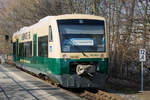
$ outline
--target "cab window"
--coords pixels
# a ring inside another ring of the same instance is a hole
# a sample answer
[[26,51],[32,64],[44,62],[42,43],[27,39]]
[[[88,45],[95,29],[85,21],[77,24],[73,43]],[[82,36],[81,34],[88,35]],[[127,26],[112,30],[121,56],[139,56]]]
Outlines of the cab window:
[[52,42],[53,40],[52,33],[52,29],[50,25],[49,28],[49,42]]

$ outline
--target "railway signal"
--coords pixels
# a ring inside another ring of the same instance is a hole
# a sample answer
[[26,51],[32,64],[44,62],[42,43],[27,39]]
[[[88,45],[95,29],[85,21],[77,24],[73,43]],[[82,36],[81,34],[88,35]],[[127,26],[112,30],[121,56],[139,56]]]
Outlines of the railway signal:
[[6,48],[7,58],[8,61],[8,45],[9,35],[5,35],[6,44]]

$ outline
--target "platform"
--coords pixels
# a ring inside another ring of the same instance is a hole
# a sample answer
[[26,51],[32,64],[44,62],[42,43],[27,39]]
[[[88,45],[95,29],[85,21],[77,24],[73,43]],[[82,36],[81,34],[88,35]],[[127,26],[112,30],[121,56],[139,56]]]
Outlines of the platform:
[[6,65],[0,65],[0,100],[81,100],[81,98],[67,91],[56,87],[46,82],[35,77],[20,70],[12,66],[8,65],[4,64]]

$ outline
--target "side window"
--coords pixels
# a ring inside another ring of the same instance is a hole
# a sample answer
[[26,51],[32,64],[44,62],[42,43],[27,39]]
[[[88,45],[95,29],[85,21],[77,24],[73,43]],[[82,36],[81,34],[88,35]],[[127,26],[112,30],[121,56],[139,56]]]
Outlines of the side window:
[[52,33],[52,29],[50,25],[49,28],[49,42],[52,42],[53,40]]
[[38,56],[44,57],[48,57],[48,36],[43,36],[45,37],[39,37],[38,40]]
[[23,57],[24,55],[24,43],[19,43],[19,56]]
[[24,57],[32,57],[32,42],[25,42],[24,45]]
[[19,43],[19,56],[24,57],[32,57],[32,42],[26,42],[22,43]]

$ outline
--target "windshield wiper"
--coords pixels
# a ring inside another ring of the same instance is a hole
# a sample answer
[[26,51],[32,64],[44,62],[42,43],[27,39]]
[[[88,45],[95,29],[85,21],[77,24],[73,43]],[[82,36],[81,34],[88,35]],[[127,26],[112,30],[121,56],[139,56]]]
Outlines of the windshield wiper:
[[[76,47],[84,56],[88,57],[83,51],[82,49],[75,45],[72,46]],[[71,39],[70,41],[72,42]]]

